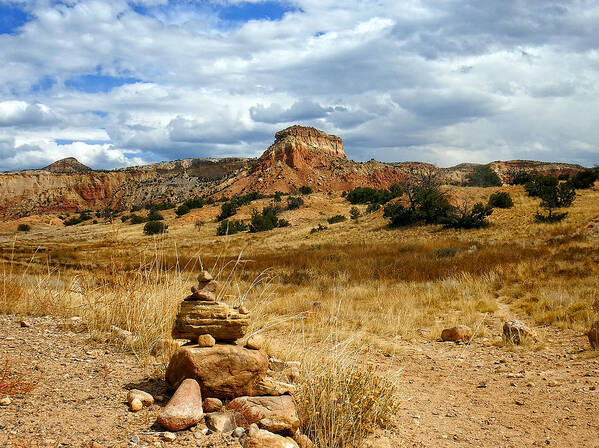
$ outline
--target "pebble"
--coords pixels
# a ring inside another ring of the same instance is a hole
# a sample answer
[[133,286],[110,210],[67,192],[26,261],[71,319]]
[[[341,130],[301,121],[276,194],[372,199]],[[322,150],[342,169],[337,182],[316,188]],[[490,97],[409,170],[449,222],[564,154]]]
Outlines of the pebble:
[[4,397],[0,399],[0,406],[7,406],[11,404],[12,402],[12,400],[8,397]]
[[132,412],[136,412],[142,409],[143,408],[143,404],[141,400],[138,398],[136,398],[130,401],[129,407]]
[[20,326],[24,328],[28,328],[32,325],[27,321],[23,320],[21,321],[20,322]]
[[233,432],[233,437],[237,438],[241,438],[245,433],[246,432],[244,428],[242,427],[237,427]]
[[255,335],[250,336],[246,343],[246,347],[250,349],[259,350],[261,349],[264,343],[264,338],[263,336],[259,334],[255,334]]
[[176,436],[174,433],[170,432],[163,432],[161,436],[163,441],[169,442],[173,442],[176,440]]

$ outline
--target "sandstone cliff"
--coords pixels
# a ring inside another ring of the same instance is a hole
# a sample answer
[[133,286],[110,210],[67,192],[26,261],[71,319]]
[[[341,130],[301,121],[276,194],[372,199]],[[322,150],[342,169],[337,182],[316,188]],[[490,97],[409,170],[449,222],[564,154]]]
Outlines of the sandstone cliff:
[[[61,160],[43,169],[0,174],[0,215],[9,218],[49,212],[63,213],[88,209],[99,210],[107,207],[121,210],[151,202],[168,201],[179,203],[191,197],[204,196],[221,197],[258,191],[265,194],[296,191],[300,186],[310,186],[313,190],[326,192],[349,190],[359,186],[386,188],[397,182],[419,176],[424,172],[437,172],[445,183],[461,184],[477,165],[465,164],[440,169],[431,164],[415,162],[384,163],[373,160],[366,162],[355,162],[347,159],[341,138],[310,127],[293,126],[275,133],[275,142],[257,159],[232,158],[222,159],[187,159],[108,171],[94,171],[72,158]],[[504,182],[509,182],[514,173],[520,170],[527,170],[546,175],[572,174],[582,169],[579,165],[525,161],[498,162],[488,164]]]

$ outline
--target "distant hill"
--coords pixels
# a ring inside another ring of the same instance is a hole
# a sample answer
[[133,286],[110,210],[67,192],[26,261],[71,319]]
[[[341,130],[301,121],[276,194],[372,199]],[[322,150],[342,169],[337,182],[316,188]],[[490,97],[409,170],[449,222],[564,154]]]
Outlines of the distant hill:
[[57,161],[43,168],[43,170],[48,171],[55,173],[64,173],[68,174],[73,173],[78,173],[90,171],[94,171],[92,169],[78,161],[75,157],[69,157]]
[[[276,133],[274,142],[259,158],[187,159],[105,171],[95,171],[71,157],[60,160],[40,170],[0,173],[0,217],[11,218],[33,214],[72,212],[85,209],[99,210],[106,208],[125,210],[148,203],[164,201],[179,203],[198,196],[225,197],[257,191],[266,194],[295,191],[302,186],[309,186],[315,191],[327,192],[349,190],[359,186],[386,188],[397,182],[419,176],[426,172],[437,172],[446,184],[461,184],[478,165],[466,163],[450,168],[438,168],[431,164],[419,162],[384,163],[373,160],[366,162],[356,162],[348,159],[344,151],[342,139],[311,127],[292,126]],[[572,174],[584,169],[580,165],[527,161],[497,162],[487,164],[505,182],[509,182],[513,173],[523,169],[546,175]]]

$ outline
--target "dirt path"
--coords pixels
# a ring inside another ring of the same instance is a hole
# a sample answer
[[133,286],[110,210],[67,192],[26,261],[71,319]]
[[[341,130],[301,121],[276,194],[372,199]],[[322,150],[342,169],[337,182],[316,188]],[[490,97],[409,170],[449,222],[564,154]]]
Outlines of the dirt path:
[[[481,447],[548,446],[567,447],[599,447],[599,357],[589,359],[587,337],[570,331],[550,327],[537,330],[543,335],[545,343],[543,349],[502,347],[496,346],[489,340],[476,341],[470,346],[436,342],[414,346],[410,355],[402,360],[401,388],[405,391],[405,401],[399,417],[398,431],[404,447],[448,446]],[[487,334],[500,335],[502,322],[512,317],[506,304],[499,304],[499,310],[485,320]]]
[[[400,378],[403,400],[396,427],[389,430],[392,441],[384,446],[421,447],[512,447],[516,446],[599,447],[599,357],[589,359],[587,338],[569,331],[546,328],[538,330],[545,336],[545,346],[540,350],[499,347],[484,339],[467,346],[436,342],[408,344],[397,361],[402,371]],[[152,427],[161,403],[137,413],[128,412],[125,401],[126,391],[136,386],[157,395],[168,395],[157,364],[141,367],[135,356],[120,352],[113,347],[94,344],[83,335],[59,330],[56,320],[49,318],[27,318],[32,327],[21,328],[18,317],[0,316],[0,361],[9,360],[12,368],[40,382],[26,397],[14,399],[11,405],[0,408],[0,447],[89,447],[92,440],[102,447],[128,447],[191,446],[210,447],[240,446],[221,436],[197,436],[188,431],[178,434],[175,444],[161,441],[159,428]],[[499,335],[502,318],[509,317],[507,306],[503,306],[485,322],[487,334]]]

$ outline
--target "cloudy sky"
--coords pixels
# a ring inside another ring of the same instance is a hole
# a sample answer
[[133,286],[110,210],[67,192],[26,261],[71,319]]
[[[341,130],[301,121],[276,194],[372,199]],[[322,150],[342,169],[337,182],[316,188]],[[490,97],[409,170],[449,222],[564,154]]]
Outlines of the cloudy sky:
[[191,157],[258,156],[271,144],[275,131],[296,123],[314,126],[342,137],[349,157],[356,160],[427,161],[444,167],[462,162],[485,162],[518,158],[579,163],[590,166],[599,162],[599,3],[595,0],[208,0],[143,0],[133,1],[53,0],[0,1],[0,171],[40,167],[62,157],[73,156],[94,168],[108,168]]

